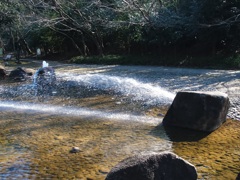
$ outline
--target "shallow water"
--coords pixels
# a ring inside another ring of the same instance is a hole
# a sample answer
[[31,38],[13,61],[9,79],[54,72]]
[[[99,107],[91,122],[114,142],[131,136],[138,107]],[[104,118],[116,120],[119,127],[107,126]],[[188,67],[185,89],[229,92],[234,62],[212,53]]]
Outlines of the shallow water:
[[[198,173],[198,179],[235,179],[240,170],[240,122],[230,119],[217,130],[210,134],[175,128],[164,128],[161,124],[162,119],[174,97],[176,85],[170,86],[160,86],[163,81],[155,68],[147,69],[133,67],[132,71],[125,67],[111,66],[106,67],[100,66],[68,66],[58,65],[56,69],[59,83],[54,96],[45,96],[43,100],[33,96],[33,90],[30,81],[23,83],[10,83],[6,82],[0,85],[1,96],[0,109],[0,179],[104,179],[112,167],[125,158],[136,154],[169,151],[174,152],[196,166]],[[80,147],[80,153],[70,153],[71,147]],[[171,69],[167,73],[173,73]],[[205,85],[206,89],[211,87]]]
[[[7,149],[3,150],[6,154],[2,156],[8,160],[1,162],[2,167],[7,167],[1,170],[1,176],[10,178],[16,176],[7,170],[13,166],[8,167],[9,164],[8,158],[11,153],[17,160],[26,157],[25,161],[31,162],[30,167],[23,166],[23,170],[22,177],[33,175],[37,179],[54,178],[81,178],[104,179],[108,171],[118,162],[124,158],[136,153],[157,152],[165,150],[171,150],[171,144],[163,130],[160,137],[150,135],[151,129],[156,126],[156,122],[151,121],[146,123],[128,120],[128,121],[117,120],[112,118],[104,118],[100,116],[75,116],[50,114],[42,112],[39,114],[32,112],[26,113],[26,112],[4,110],[1,117],[1,127],[5,128],[0,130],[9,141],[9,146],[16,144],[20,145],[21,148],[10,151]],[[76,146],[80,148],[81,152],[74,154],[70,153],[71,148]],[[25,155],[20,151],[24,151],[29,154]],[[22,163],[25,164],[24,160]]]

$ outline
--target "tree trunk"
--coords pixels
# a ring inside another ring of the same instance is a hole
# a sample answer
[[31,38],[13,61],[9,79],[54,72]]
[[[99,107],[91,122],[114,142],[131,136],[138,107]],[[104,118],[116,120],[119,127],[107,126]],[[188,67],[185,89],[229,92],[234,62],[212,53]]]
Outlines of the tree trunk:
[[178,60],[177,59],[177,44],[175,44],[174,47],[174,61]]
[[78,51],[81,55],[84,55],[83,51],[82,51],[75,41],[70,37],[69,37],[72,42],[73,45]]
[[97,47],[98,55],[103,56],[103,50],[101,45],[96,38],[92,37],[92,39],[96,46]]
[[212,42],[212,46],[211,44],[212,48],[212,52],[211,53],[213,57],[216,55],[216,42],[215,37]]
[[31,49],[30,49],[28,44],[25,39],[22,39],[21,44],[22,42],[24,49],[28,52],[26,53],[31,54],[32,53]]
[[99,38],[97,34],[95,37],[93,33],[89,31],[85,31],[86,34],[91,38],[95,45],[97,49],[98,55],[103,56],[104,55],[103,52],[103,45],[101,39],[99,42]]
[[86,44],[85,41],[85,39],[83,35],[81,35],[81,42],[83,46],[83,52],[84,56],[87,56],[89,53],[89,49]]
[[84,55],[83,51],[81,49],[74,40],[73,38],[62,32],[57,30],[53,27],[48,27],[54,31],[63,35],[70,39],[73,45],[81,55]]
[[11,28],[9,28],[10,30],[10,32],[12,40],[12,49],[15,53],[15,37],[14,36]]

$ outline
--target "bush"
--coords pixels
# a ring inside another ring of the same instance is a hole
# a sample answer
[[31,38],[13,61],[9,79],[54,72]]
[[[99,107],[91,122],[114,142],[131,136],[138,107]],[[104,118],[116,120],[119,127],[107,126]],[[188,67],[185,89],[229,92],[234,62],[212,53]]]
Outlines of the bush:
[[160,61],[155,57],[146,56],[130,55],[107,55],[103,56],[92,56],[86,57],[82,56],[78,56],[71,59],[70,62],[80,64],[98,64],[113,65],[117,65],[115,64],[122,65],[156,65],[156,64],[160,65]]
[[115,65],[155,65],[170,66],[174,66],[202,68],[208,68],[229,69],[233,69],[240,68],[240,55],[225,57],[219,56],[209,57],[211,56],[205,57],[196,57],[180,58],[164,57],[160,57],[148,55],[106,55],[104,56],[86,56],[88,57],[81,56],[73,57],[70,61],[70,62],[80,64],[94,64]]
[[225,63],[226,67],[235,68],[233,69],[238,68],[240,68],[240,55],[234,55],[236,56],[231,56],[227,58],[225,58],[224,65]]

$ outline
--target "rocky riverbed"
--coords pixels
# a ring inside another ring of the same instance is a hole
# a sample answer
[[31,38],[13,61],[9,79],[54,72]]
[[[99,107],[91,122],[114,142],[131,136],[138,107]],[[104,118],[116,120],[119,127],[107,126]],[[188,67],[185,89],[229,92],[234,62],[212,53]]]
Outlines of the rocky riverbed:
[[[144,66],[118,66],[110,65],[112,66],[94,65],[77,65],[63,64],[53,61],[49,61],[49,64],[54,67],[57,73],[58,80],[65,82],[69,81],[73,82],[75,77],[78,84],[81,79],[86,79],[84,83],[93,88],[99,88],[105,90],[114,90],[115,87],[120,89],[123,83],[129,83],[132,89],[122,95],[131,96],[133,93],[137,94],[141,87],[143,89],[147,86],[151,85],[152,87],[157,86],[174,94],[180,91],[218,91],[226,93],[230,97],[231,106],[229,110],[228,117],[236,120],[240,120],[240,70],[223,70],[201,69],[179,68]],[[23,62],[22,67],[32,68],[36,70],[41,66],[42,61],[34,61],[30,60]],[[124,78],[128,77],[130,79],[125,79],[126,81],[119,85],[113,82],[115,81],[119,81],[119,78],[109,78],[110,76]],[[152,88],[151,90],[147,90],[141,93],[153,94],[155,90],[157,94],[159,89]],[[9,72],[14,69],[16,65],[11,66],[7,66],[6,69]],[[149,98],[155,99],[154,96],[145,97],[141,96],[140,100],[145,100]],[[103,75],[89,78],[88,74],[94,74]],[[139,83],[134,86],[135,82],[131,82],[132,79],[137,80]],[[171,105],[171,99],[166,103]],[[115,89],[117,93],[122,93],[122,92]],[[96,87],[95,83],[100,87]],[[109,86],[105,84],[109,82]],[[135,88],[138,84],[139,88]],[[88,80],[94,82],[87,82]]]
[[[54,96],[46,96],[45,100],[41,101],[32,94],[31,87],[31,80],[18,83],[5,81],[1,81],[0,88],[1,93],[0,110],[0,179],[104,179],[112,167],[125,158],[136,154],[168,151],[176,153],[196,166],[198,173],[198,179],[234,179],[240,171],[239,159],[240,155],[239,147],[240,143],[239,99],[240,95],[239,83],[240,71],[206,70],[160,67],[126,66],[78,65],[61,64],[54,62],[48,62],[55,68],[60,88]],[[199,90],[206,91],[217,90],[228,94],[231,102],[231,107],[228,114],[229,119],[217,130],[210,134],[198,133],[192,131],[177,129],[166,129],[161,125],[161,121],[173,99],[176,92],[183,90]],[[21,65],[36,69],[41,66],[41,62],[26,61]],[[79,148],[78,153],[70,153],[73,147]],[[14,66],[6,67],[9,72]]]
[[140,66],[114,66],[86,65],[82,65],[74,66],[70,65],[59,68],[62,72],[69,72],[69,69],[74,75],[74,72],[87,73],[97,73],[107,75],[125,77],[130,77],[139,80],[143,85],[149,85],[158,86],[170,92],[175,93],[179,91],[218,91],[226,93],[229,96],[231,105],[229,110],[228,117],[236,120],[240,120],[240,70],[223,70],[201,69],[180,68],[164,67]]

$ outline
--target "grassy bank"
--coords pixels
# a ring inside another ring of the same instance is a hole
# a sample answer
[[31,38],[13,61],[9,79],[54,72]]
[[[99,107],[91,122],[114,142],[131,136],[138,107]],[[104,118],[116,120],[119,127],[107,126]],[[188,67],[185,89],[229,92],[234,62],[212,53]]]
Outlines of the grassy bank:
[[103,56],[88,56],[86,57],[82,56],[78,56],[74,57],[69,60],[71,63],[84,64],[94,64],[115,65],[153,65],[166,66],[185,67],[206,68],[230,69],[240,69],[240,55],[236,56],[224,57],[188,57],[182,58],[164,57],[145,55],[107,55]]

